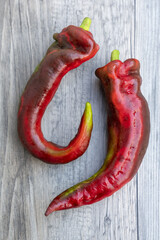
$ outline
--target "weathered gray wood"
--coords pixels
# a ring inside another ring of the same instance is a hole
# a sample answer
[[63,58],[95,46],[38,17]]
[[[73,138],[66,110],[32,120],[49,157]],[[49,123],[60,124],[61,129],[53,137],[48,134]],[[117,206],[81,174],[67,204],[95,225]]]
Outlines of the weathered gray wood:
[[[159,201],[160,197],[159,184],[160,180],[159,175],[160,171],[159,164],[159,110],[158,105],[159,101],[160,77],[158,48],[160,43],[159,35],[160,5],[158,0],[139,0],[96,1],[90,0],[85,1],[75,0],[44,0],[40,1],[26,0],[0,0],[0,112],[0,153],[0,194],[0,240],[92,240],[134,240],[155,240],[160,239],[160,230]],[[94,74],[95,69],[106,64],[110,58],[110,52],[116,48],[120,49],[122,61],[130,57],[137,57],[141,62],[141,72],[143,79],[142,90],[150,105],[152,129],[150,143],[148,150],[138,174],[129,184],[109,198],[90,206],[53,213],[49,218],[44,217],[44,212],[49,203],[57,194],[76,183],[87,178],[100,168],[105,157],[107,136],[106,123],[107,117],[105,99],[99,81]],[[16,127],[17,113],[20,96],[29,78],[35,67],[42,58],[47,48],[52,42],[52,33],[60,31],[64,27],[70,24],[79,25],[86,15],[92,18],[91,30],[101,48],[95,57],[67,75],[63,80],[52,102],[49,106],[43,119],[42,128],[46,138],[65,146],[76,133],[86,100],[92,103],[94,126],[90,146],[85,154],[80,158],[66,165],[56,166],[47,165],[31,156],[23,147],[18,138]]]
[[160,109],[159,111],[160,95],[159,93],[160,89],[160,81],[159,83],[160,75],[160,60],[159,56],[160,36],[159,26],[160,18],[160,2],[155,0],[151,1],[148,0],[144,1],[140,1],[139,4],[137,2],[136,11],[136,22],[135,35],[136,43],[135,54],[137,58],[139,58],[142,63],[141,66],[141,73],[143,78],[143,82],[142,89],[146,98],[147,98],[150,107],[151,123],[151,129],[150,142],[148,150],[144,160],[138,174],[138,183],[137,187],[138,197],[138,220],[139,232],[138,230],[139,239],[145,240],[152,239],[160,239],[160,169],[160,147],[159,149],[160,141]]

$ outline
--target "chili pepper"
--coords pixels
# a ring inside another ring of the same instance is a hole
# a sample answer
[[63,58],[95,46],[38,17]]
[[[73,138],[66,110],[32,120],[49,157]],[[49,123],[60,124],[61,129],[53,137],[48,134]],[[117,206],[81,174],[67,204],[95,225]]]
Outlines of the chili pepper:
[[108,105],[108,128],[109,132],[108,147],[108,153],[103,165],[98,172],[88,179],[70,188],[62,193],[53,200],[49,206],[45,214],[47,216],[54,211],[82,206],[94,203],[101,200],[106,197],[108,197],[118,190],[131,180],[136,173],[139,167],[146,150],[148,144],[150,128],[150,121],[148,105],[140,90],[141,78],[139,74],[140,64],[138,60],[134,59],[129,59],[122,63],[119,59],[119,51],[114,50],[111,59],[112,61],[105,66],[97,69],[95,74],[100,78],[105,92]]
[[26,148],[36,157],[47,163],[54,164],[58,164],[67,163],[77,158],[83,154],[87,148],[90,140],[92,128],[92,111],[90,103],[86,103],[85,111],[82,117],[79,129],[77,134],[67,147],[63,147],[48,141],[45,139],[41,130],[41,120],[46,109],[53,97],[64,75],[69,71],[77,67],[94,56],[99,49],[99,47],[94,40],[92,34],[89,30],[91,22],[90,18],[85,18],[80,27],[73,26],[71,25],[63,29],[61,33],[54,34],[53,37],[56,41],[49,47],[45,56],[41,62],[36,68],[28,82],[22,95],[18,115],[18,131],[20,139]]

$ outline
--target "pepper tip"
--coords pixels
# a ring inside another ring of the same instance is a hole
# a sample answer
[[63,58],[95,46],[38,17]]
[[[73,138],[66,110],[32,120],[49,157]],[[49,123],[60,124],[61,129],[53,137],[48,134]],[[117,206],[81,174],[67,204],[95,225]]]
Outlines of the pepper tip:
[[49,207],[48,207],[44,215],[47,217],[49,214],[50,216],[51,211]]
[[92,117],[93,119],[92,114],[92,110],[91,103],[87,102],[86,103],[84,114],[87,125],[89,130],[92,129],[93,123]]

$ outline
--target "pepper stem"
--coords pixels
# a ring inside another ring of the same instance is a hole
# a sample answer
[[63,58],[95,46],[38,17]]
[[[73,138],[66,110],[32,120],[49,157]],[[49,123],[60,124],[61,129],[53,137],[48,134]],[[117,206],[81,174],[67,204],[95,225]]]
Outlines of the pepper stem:
[[87,18],[84,18],[81,25],[79,26],[83,29],[89,31],[89,30],[91,23],[91,19],[89,17],[85,17]]
[[119,50],[113,50],[111,54],[111,61],[118,60],[119,60],[119,56],[120,54]]

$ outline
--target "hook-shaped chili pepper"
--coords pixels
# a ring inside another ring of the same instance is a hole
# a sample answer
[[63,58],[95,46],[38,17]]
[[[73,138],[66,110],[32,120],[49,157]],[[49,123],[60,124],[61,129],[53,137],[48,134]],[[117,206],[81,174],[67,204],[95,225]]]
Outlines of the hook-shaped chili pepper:
[[69,26],[63,29],[61,33],[57,33],[53,36],[56,41],[49,47],[45,56],[41,62],[36,68],[29,81],[28,82],[22,95],[18,115],[18,132],[21,140],[24,145],[31,153],[31,154],[45,162],[53,164],[58,164],[67,163],[77,158],[83,154],[87,148],[90,140],[92,128],[92,111],[90,103],[86,103],[85,111],[82,117],[79,129],[77,134],[67,147],[62,147],[50,142],[45,139],[41,130],[41,120],[46,109],[53,97],[64,75],[69,71],[77,67],[94,56],[99,49],[99,47],[94,40],[92,35],[89,29],[91,22],[90,18],[85,18],[80,27],[73,26]]
[[134,177],[139,167],[146,150],[148,144],[150,128],[150,121],[148,105],[140,90],[141,79],[139,72],[140,65],[138,60],[134,59],[128,59],[123,63],[119,60],[119,52],[115,49],[112,54],[111,62],[107,64],[107,65],[96,70],[96,74],[100,79],[104,88],[108,105],[108,128],[109,132],[108,147],[108,153],[101,169],[90,178],[70,188],[62,193],[53,200],[49,206],[45,214],[47,216],[54,211],[82,206],[94,203],[103,199],[111,195],[122,187]]

